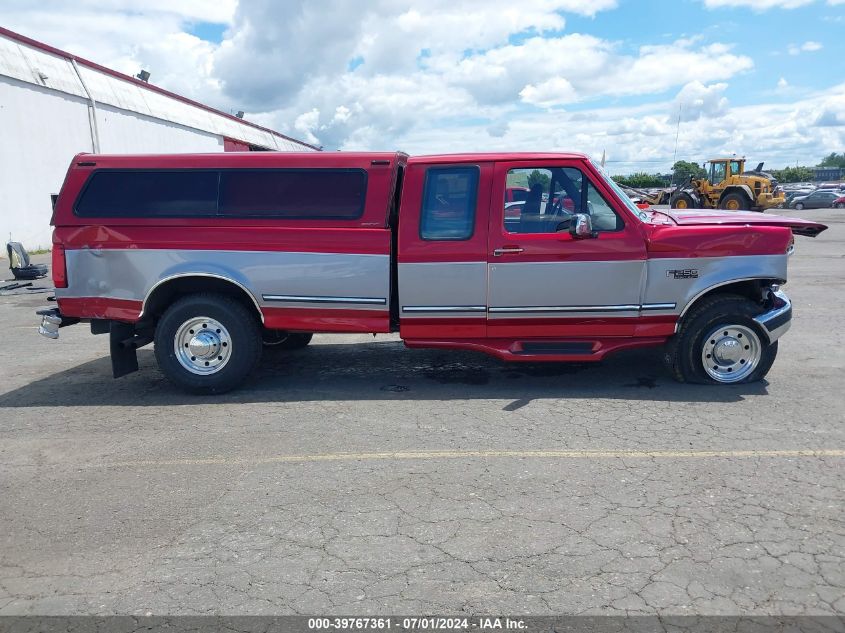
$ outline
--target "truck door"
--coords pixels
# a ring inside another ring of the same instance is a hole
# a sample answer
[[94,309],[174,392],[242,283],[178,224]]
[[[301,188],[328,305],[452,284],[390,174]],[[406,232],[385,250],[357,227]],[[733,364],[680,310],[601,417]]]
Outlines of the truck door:
[[[634,218],[615,200],[605,184],[583,161],[556,159],[536,162],[501,162],[495,164],[491,206],[488,251],[488,337],[511,338],[585,338],[632,335],[641,309],[640,300],[645,273],[646,251],[644,239]],[[577,239],[568,232],[569,223],[575,213],[588,213],[593,221],[594,237]],[[528,187],[529,193],[524,203],[504,203],[505,188]]]
[[487,280],[487,234],[493,164],[489,163],[446,163],[416,162],[411,158],[406,173],[400,205],[398,271],[400,333],[403,339],[436,339],[483,338],[486,334]]

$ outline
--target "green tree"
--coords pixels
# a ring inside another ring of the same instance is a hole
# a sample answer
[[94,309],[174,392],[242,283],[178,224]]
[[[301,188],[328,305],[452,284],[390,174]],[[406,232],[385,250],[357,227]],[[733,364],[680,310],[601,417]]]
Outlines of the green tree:
[[834,152],[822,159],[818,166],[827,167],[837,167],[845,169],[845,152],[838,154]]
[[697,163],[680,160],[673,165],[673,183],[684,183],[689,181],[690,177],[698,178],[702,178],[706,177],[707,173],[705,169]]
[[662,187],[666,184],[664,179],[658,174],[650,174],[643,172],[637,172],[627,176],[613,176],[613,178],[618,184],[635,188],[641,188]]
[[544,190],[547,191],[549,186],[550,181],[550,177],[549,175],[538,170],[533,170],[528,176],[528,185],[530,189],[534,184],[541,184]]
[[775,170],[771,171],[772,174],[779,183],[788,183],[813,181],[814,177],[814,172],[812,168],[801,166],[797,166],[795,167],[787,167],[781,170]]

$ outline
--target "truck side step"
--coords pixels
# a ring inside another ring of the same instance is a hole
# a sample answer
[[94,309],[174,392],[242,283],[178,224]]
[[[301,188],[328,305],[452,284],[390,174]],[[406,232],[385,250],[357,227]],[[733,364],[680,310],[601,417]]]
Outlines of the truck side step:
[[446,340],[426,339],[404,339],[405,345],[410,348],[459,349],[483,352],[504,361],[521,362],[546,362],[550,361],[573,362],[598,362],[610,353],[622,350],[659,345],[665,342],[667,337],[661,337],[611,337],[588,340],[525,340],[497,338],[451,339]]
[[536,355],[540,354],[553,355],[566,355],[570,354],[575,355],[593,354],[595,345],[593,341],[575,342],[565,342],[544,341],[540,342],[522,342],[518,349],[512,353],[522,355],[527,354]]

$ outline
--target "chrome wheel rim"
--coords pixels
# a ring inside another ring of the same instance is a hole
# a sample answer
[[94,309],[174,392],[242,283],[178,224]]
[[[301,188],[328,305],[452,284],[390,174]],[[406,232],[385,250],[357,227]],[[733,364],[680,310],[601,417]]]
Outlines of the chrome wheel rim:
[[733,383],[738,382],[749,376],[755,369],[759,363],[762,356],[762,344],[759,337],[755,331],[748,327],[740,325],[727,325],[713,329],[704,339],[702,349],[701,360],[706,373],[714,380],[721,383]]
[[231,338],[226,328],[219,322],[208,317],[200,316],[185,321],[178,329],[174,339],[174,348],[175,354],[181,366],[189,372],[199,375],[208,375],[216,373],[223,369],[231,357],[232,349]]

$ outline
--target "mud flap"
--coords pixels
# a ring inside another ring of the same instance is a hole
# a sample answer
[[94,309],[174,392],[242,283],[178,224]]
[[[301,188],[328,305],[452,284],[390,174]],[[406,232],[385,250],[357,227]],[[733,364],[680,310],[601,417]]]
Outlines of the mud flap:
[[135,336],[136,330],[134,324],[123,323],[116,321],[111,321],[109,333],[110,335],[110,351],[113,373],[113,378],[118,378],[129,374],[139,370],[137,356],[136,346],[124,344],[127,340],[131,341]]

